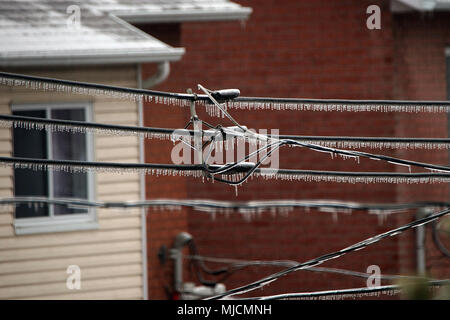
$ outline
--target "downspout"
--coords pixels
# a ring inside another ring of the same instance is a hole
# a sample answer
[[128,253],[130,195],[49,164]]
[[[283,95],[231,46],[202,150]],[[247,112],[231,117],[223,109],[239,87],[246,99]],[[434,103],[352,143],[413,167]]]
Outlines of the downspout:
[[[424,225],[416,227],[416,272],[418,276],[426,276],[426,262],[425,239],[425,234],[426,230]],[[416,219],[420,219],[426,217],[431,213],[426,208],[422,208],[416,211]]]
[[148,78],[143,80],[142,83],[142,88],[147,89],[149,89],[165,81],[168,77],[170,73],[170,63],[167,61],[158,64],[156,73]]
[[[148,301],[148,273],[147,266],[148,268],[147,257],[147,249],[146,216],[146,210],[143,206],[141,209],[141,236],[142,258],[142,264],[143,284],[142,288],[143,292],[143,299]],[[145,174],[141,173],[139,178],[140,186],[140,199],[144,201],[146,196]],[[144,140],[142,136],[139,139],[139,163],[145,163],[144,146]],[[139,126],[142,127],[144,122],[143,117],[143,102],[141,98],[138,102],[138,110]],[[138,88],[142,88],[142,71],[141,64],[137,64],[137,80]]]
[[[170,71],[170,65],[168,61],[157,64],[158,65],[156,73],[152,76],[144,80],[142,78],[142,64],[137,64],[137,80],[138,88],[150,88],[159,84],[166,80],[168,78]],[[146,209],[141,207],[141,236],[142,258],[142,265],[143,283],[142,287],[144,300],[148,300],[148,275],[147,246]],[[145,173],[140,173],[140,199],[145,202],[146,199],[146,188]],[[139,136],[139,163],[145,163],[145,153],[144,138]],[[144,127],[144,122],[143,101],[139,99],[138,104],[139,127]]]

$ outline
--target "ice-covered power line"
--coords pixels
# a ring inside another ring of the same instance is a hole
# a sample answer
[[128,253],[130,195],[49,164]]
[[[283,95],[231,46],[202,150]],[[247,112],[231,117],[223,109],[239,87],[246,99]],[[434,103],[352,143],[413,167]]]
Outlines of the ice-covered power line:
[[[196,101],[200,103],[204,103],[209,101],[208,96],[194,94],[166,92],[144,89],[140,89],[116,86],[86,82],[58,79],[46,77],[19,74],[4,72],[0,72],[0,84],[10,86],[20,86],[35,90],[52,91],[75,94],[95,96],[106,96],[114,98],[124,99],[136,101],[152,101],[163,104],[179,106],[189,106],[191,101]],[[224,101],[233,98],[239,95],[239,90],[235,89],[230,89],[226,90],[218,90],[212,94],[219,100]]]
[[[315,99],[293,98],[251,97],[237,97],[236,92],[226,92],[222,95],[216,92],[213,93],[217,99],[225,102],[227,108],[251,110],[289,110],[312,111],[339,111],[408,112],[412,113],[425,112],[448,112],[450,108],[450,103],[446,101],[408,101],[386,100],[359,100],[337,99]],[[11,86],[21,86],[32,89],[47,90],[95,96],[100,95],[133,100],[153,101],[160,103],[181,106],[189,106],[190,101],[196,101],[205,105],[211,114],[217,114],[213,108],[209,108],[209,98],[205,95],[175,93],[129,88],[75,81],[64,80],[51,78],[11,73],[0,72],[0,84]]]
[[[357,151],[353,151],[326,147],[314,144],[298,142],[298,141],[286,139],[280,139],[276,137],[256,133],[239,124],[228,112],[224,106],[224,104],[220,104],[212,95],[212,91],[207,89],[199,84],[198,86],[209,98],[217,110],[217,112],[228,118],[234,125],[241,129],[248,139],[254,139],[262,142],[266,144],[266,148],[270,146],[270,150],[240,178],[232,180],[222,178],[212,177],[215,180],[237,186],[246,181],[272,152],[285,145],[292,146],[302,147],[316,151],[330,154],[332,158],[337,154],[345,159],[352,158],[359,162],[360,157],[374,160],[382,160],[394,164],[408,167],[411,173],[411,166],[420,167],[428,170],[442,172],[450,172],[450,167],[437,165],[428,164],[420,162],[407,160],[383,155]],[[238,164],[236,163],[223,166],[228,168],[232,168]],[[213,173],[212,172],[205,163],[206,168],[209,173]],[[248,156],[239,161],[242,162],[249,158]],[[270,145],[267,144],[271,141]]]
[[[189,165],[162,164],[146,163],[91,162],[67,160],[54,160],[30,158],[6,157],[0,157],[0,164],[6,166],[19,169],[48,170],[61,171],[73,173],[94,171],[95,172],[129,173],[138,172],[143,172],[147,174],[159,176],[183,176],[200,177],[204,178],[204,165]],[[263,179],[278,179],[288,181],[319,182],[354,183],[395,183],[417,184],[426,183],[446,183],[450,182],[450,173],[445,172],[441,173],[419,173],[363,172],[330,171],[285,169],[257,168],[252,172],[254,177],[259,177]],[[233,169],[219,174],[223,178],[230,178],[236,181],[242,180],[249,169],[248,166],[244,166],[236,165]],[[209,165],[210,168],[220,169],[224,166],[218,165]]]
[[[130,173],[137,172],[143,172],[147,174],[159,176],[187,176],[204,178],[204,166],[199,164],[189,165],[142,163],[93,162],[68,160],[56,160],[29,158],[7,157],[0,157],[0,165],[18,169],[47,170],[61,171],[73,173],[94,171],[94,172]],[[446,183],[450,182],[450,173],[446,172],[432,173],[363,172],[330,171],[262,168],[257,168],[252,171],[253,176],[265,179],[278,179],[288,181],[313,182],[358,183],[395,183],[415,184],[430,183]],[[239,183],[245,176],[249,170],[249,166],[242,166],[238,164],[231,169],[224,170],[221,174],[215,175],[215,179],[219,175],[224,179],[228,178]],[[209,165],[210,168],[217,169],[225,167],[220,165]]]
[[145,138],[160,139],[168,140],[172,138],[172,134],[175,129],[147,127],[131,126],[106,124],[81,121],[41,118],[12,115],[0,115],[0,127],[13,128],[18,128],[30,130],[46,130],[52,132],[87,133],[91,133],[121,136],[133,135],[140,136]]
[[[294,293],[288,293],[276,295],[248,298],[251,300],[285,300],[289,299],[302,300],[331,300],[354,299],[370,296],[389,295],[397,295],[405,288],[400,285],[386,285],[384,286],[369,287],[346,289],[310,292]],[[450,284],[450,279],[445,279],[441,280],[435,280],[424,282],[429,288],[436,287],[446,286]],[[240,300],[246,300],[245,298]]]
[[299,264],[268,276],[253,282],[228,291],[224,293],[214,296],[208,299],[219,299],[231,296],[247,293],[267,285],[290,273],[307,268],[314,267],[324,262],[338,258],[348,253],[360,250],[389,237],[397,235],[410,229],[430,223],[450,213],[450,209],[445,209],[445,210],[438,212],[386,232],[382,233],[359,242],[338,251],[326,254]]
[[[214,92],[199,85],[199,87],[205,94],[216,110],[235,124],[243,133],[248,134],[247,139],[250,136],[259,140],[268,141],[274,141],[270,151],[266,152],[262,159],[261,159],[241,177],[236,176],[232,176],[232,180],[221,177],[217,177],[217,173],[221,173],[237,167],[246,159],[243,159],[236,163],[225,165],[221,168],[213,170],[207,163],[203,162],[204,170],[208,172],[212,179],[237,186],[248,179],[252,174],[257,173],[256,170],[261,164],[263,160],[269,156],[275,150],[284,145],[287,145],[303,147],[320,152],[330,153],[331,157],[338,155],[344,158],[353,158],[359,160],[360,157],[368,158],[374,160],[383,160],[397,165],[408,166],[411,173],[411,166],[420,167],[431,171],[450,172],[450,167],[413,161],[370,153],[332,148],[309,143],[305,143],[294,140],[286,139],[281,139],[259,134],[253,133],[245,127],[241,126],[226,110],[225,104],[220,105]],[[77,167],[73,164],[71,164],[70,170],[82,170]],[[93,164],[93,168],[100,168],[101,166]],[[23,80],[10,80],[13,82],[20,82]],[[52,167],[57,168],[56,164],[51,164]],[[49,124],[41,123],[44,127]],[[79,130],[79,125],[74,130]],[[164,174],[169,171],[163,171]],[[127,170],[133,169],[128,167]],[[18,75],[12,75],[13,77]]]
[[[117,125],[78,121],[40,118],[12,115],[0,115],[0,127],[13,128],[20,128],[32,130],[42,130],[78,133],[94,133],[119,136],[130,135],[134,135],[152,139],[160,139],[169,140],[174,139],[172,135],[177,129],[148,127]],[[280,135],[275,138],[293,140],[304,143],[316,144],[327,147],[336,148],[346,148],[357,149],[361,148],[384,149],[450,149],[450,139],[446,138],[409,138],[383,137],[319,136],[289,135]],[[194,136],[194,130],[185,130],[186,133]]]
[[[106,132],[119,133],[124,133],[141,134],[146,136],[165,137],[171,137],[172,129],[158,128],[150,128],[123,126],[118,126],[103,124],[86,123],[79,121],[56,120],[4,115],[0,115],[0,126],[2,121],[13,126],[38,129],[63,130],[68,130],[72,132],[83,132],[95,130]],[[371,159],[388,161],[395,164],[407,166],[417,166],[425,169],[449,172],[450,168],[445,166],[441,166],[402,159],[381,155],[356,151],[351,151],[333,148],[291,140],[276,138],[276,141],[290,145],[296,145],[317,151],[330,153],[332,155],[340,155],[344,157],[362,157]]]
[[249,110],[284,110],[307,111],[346,112],[393,112],[416,113],[426,112],[435,113],[444,113],[450,111],[450,102],[446,101],[411,101],[389,100],[361,100],[339,99],[314,99],[294,98],[250,97],[239,97],[235,99],[227,102],[227,108]]
[[[299,262],[291,260],[249,260],[235,259],[221,258],[198,255],[185,255],[184,258],[191,260],[197,260],[205,262],[225,264],[229,265],[230,270],[237,269],[241,269],[247,267],[292,267],[298,265]],[[308,271],[322,273],[329,273],[349,276],[366,279],[371,277],[371,274],[360,272],[336,268],[312,267],[303,270]],[[388,275],[382,274],[380,276],[380,280],[393,280],[406,278],[410,279],[410,276],[396,275]]]
[[91,201],[84,199],[35,197],[16,197],[0,198],[0,205],[12,205],[25,204],[29,205],[42,204],[48,204],[80,207],[87,208],[91,207],[102,208],[125,208],[154,207],[158,208],[165,207],[175,208],[190,207],[198,211],[216,213],[229,213],[234,211],[246,213],[271,212],[276,209],[280,209],[284,211],[286,209],[292,210],[296,208],[315,209],[322,210],[326,212],[342,212],[346,213],[354,211],[367,211],[370,213],[398,213],[413,209],[424,208],[435,208],[450,207],[450,202],[441,202],[431,201],[404,203],[362,203],[331,200],[270,200],[248,201],[223,201],[200,199],[156,199],[137,201]]
[[295,140],[302,143],[313,144],[317,144],[326,147],[334,148],[357,149],[365,148],[376,149],[450,149],[450,139],[444,138],[412,138],[406,137],[402,138],[394,137],[363,137],[341,136],[310,136],[288,135],[279,135],[277,139]]

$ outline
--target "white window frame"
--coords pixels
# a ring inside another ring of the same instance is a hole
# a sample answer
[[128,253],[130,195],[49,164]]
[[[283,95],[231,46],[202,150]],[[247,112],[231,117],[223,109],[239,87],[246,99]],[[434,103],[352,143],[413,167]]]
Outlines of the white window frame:
[[[14,218],[14,226],[16,235],[43,233],[72,231],[98,229],[98,223],[97,214],[95,208],[89,208],[87,213],[60,215],[55,217],[50,210],[48,217]],[[45,110],[47,119],[52,109],[84,109],[86,121],[92,121],[93,115],[93,111],[92,104],[88,102],[66,102],[58,103],[53,102],[49,103],[11,104],[11,112],[18,111]],[[86,155],[87,161],[93,161],[94,155],[94,143],[92,133],[85,133],[86,145]],[[95,198],[95,176],[93,172],[87,172],[88,201],[93,201]],[[49,190],[49,198],[53,193],[53,181],[52,177],[53,173],[50,169],[48,172]],[[47,158],[51,153],[52,149],[51,135],[47,133]]]

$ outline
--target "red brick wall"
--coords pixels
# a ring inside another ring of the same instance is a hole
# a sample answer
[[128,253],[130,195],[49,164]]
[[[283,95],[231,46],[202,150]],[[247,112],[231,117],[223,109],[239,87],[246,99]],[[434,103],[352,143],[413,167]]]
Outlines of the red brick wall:
[[[435,13],[431,15],[423,15],[415,13],[395,16],[394,23],[395,81],[394,91],[396,99],[407,100],[446,100],[447,96],[445,47],[450,43],[450,17],[448,13]],[[423,114],[417,115],[397,114],[396,136],[444,137],[448,137],[447,124],[447,116],[443,114]],[[411,201],[448,199],[448,189],[447,185],[417,186],[398,185],[397,200],[401,202]],[[436,250],[436,246],[431,242],[431,227],[427,226],[427,272],[434,277],[448,277],[450,273],[448,260]],[[419,152],[402,150],[398,152],[399,156],[406,158],[413,158],[419,161],[444,164],[448,163],[448,151],[434,152]],[[414,270],[415,262],[415,256],[408,253],[414,249],[414,233],[410,232],[400,244],[400,256],[405,258],[399,260],[401,270]]]
[[[393,42],[401,37],[392,28],[402,25],[391,18],[387,1],[344,0],[340,1],[246,1],[236,1],[254,9],[244,27],[238,22],[183,23],[180,28],[167,26],[166,35],[162,26],[153,27],[160,35],[187,49],[181,62],[171,64],[172,70],[169,79],[157,88],[158,90],[183,91],[200,83],[209,88],[239,88],[242,95],[292,97],[368,99],[417,98],[429,98],[418,94],[409,96],[411,90],[396,69],[408,67],[396,62],[401,54],[407,59],[407,52],[401,52]],[[264,214],[249,221],[239,214],[217,215],[214,220],[207,214],[187,210],[180,214],[166,213],[150,214],[148,220],[150,298],[164,298],[159,272],[171,272],[170,267],[162,268],[156,261],[157,248],[162,244],[171,245],[174,237],[179,231],[188,231],[195,237],[200,254],[218,257],[253,259],[292,259],[301,261],[327,253],[392,228],[413,217],[410,213],[401,218],[394,215],[379,225],[377,217],[363,212],[355,212],[350,215],[339,214],[336,222],[330,213],[296,210],[287,216]],[[203,183],[197,179],[147,177],[147,198],[202,198],[224,200],[289,199],[331,199],[376,202],[389,202],[408,199],[409,195],[421,194],[425,189],[435,196],[435,189],[384,184],[359,185],[330,183],[312,183],[254,180],[239,187],[239,196],[235,196],[234,188],[216,183]],[[425,135],[422,121],[415,118],[414,132],[409,131],[403,116],[386,113],[338,113],[255,111],[232,111],[232,115],[243,124],[251,128],[279,129],[282,134],[364,136]],[[356,252],[323,265],[365,272],[368,265],[377,264],[385,274],[414,271],[414,243],[410,231],[402,242],[397,238],[390,238],[368,249]],[[360,165],[351,160],[331,159],[325,154],[290,148],[280,152],[280,167],[318,170],[403,171],[407,169],[375,161],[361,159]],[[258,295],[292,291],[319,290],[365,286],[364,280],[341,276],[301,271],[287,277],[254,294]],[[175,107],[155,106],[145,108],[145,125],[181,128],[189,118],[188,110]],[[150,162],[169,162],[172,143],[152,140],[146,143],[146,160]],[[276,270],[272,268],[249,268],[233,275],[224,282],[229,288],[244,284]],[[375,2],[382,6],[382,29],[374,31],[366,29],[366,8]],[[209,122],[227,124],[224,119],[210,118],[200,109],[199,116]],[[442,83],[438,83],[436,92],[430,99],[439,98]],[[411,78],[419,82],[427,80],[411,73]],[[442,131],[436,130],[429,135],[441,136]],[[443,72],[436,66],[428,72]],[[153,66],[147,66],[143,72],[148,74]],[[444,191],[435,198],[446,197]],[[152,26],[146,26],[147,30],[152,34]],[[170,274],[163,279],[170,282]],[[382,153],[395,154],[383,149]],[[426,119],[433,122],[435,117]]]

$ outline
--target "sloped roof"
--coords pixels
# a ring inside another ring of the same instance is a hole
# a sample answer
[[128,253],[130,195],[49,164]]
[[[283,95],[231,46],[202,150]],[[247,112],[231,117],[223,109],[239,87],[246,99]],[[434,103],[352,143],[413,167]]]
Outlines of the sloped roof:
[[[179,60],[184,53],[184,48],[174,48],[139,30],[118,16],[134,16],[138,14],[142,21],[154,17],[163,16],[167,18],[168,14],[180,16],[186,11],[186,16],[195,14],[199,16],[230,10],[237,10],[240,6],[225,0],[196,1],[162,0],[151,1],[113,0],[87,0],[83,1],[57,0],[0,0],[0,66],[62,65],[155,62]],[[70,24],[67,8],[72,5],[77,5],[80,9],[80,25]]]

